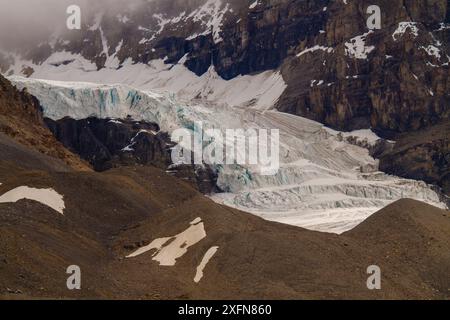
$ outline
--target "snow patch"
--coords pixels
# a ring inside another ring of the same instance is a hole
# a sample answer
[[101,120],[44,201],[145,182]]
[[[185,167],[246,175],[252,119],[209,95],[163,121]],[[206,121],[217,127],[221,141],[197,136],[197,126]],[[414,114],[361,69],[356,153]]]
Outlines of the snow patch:
[[431,45],[430,45],[426,47],[422,46],[418,48],[426,51],[429,56],[432,56],[439,60],[441,59],[441,56],[440,49],[435,46]]
[[215,43],[219,43],[223,40],[220,34],[224,17],[226,13],[230,10],[230,5],[228,2],[224,7],[222,1],[218,0],[208,0],[203,6],[197,9],[190,14],[187,18],[192,18],[194,22],[201,22],[203,27],[205,31],[200,34],[193,35],[186,40],[189,40],[195,38],[200,35],[206,35],[212,32],[214,41]]
[[254,1],[249,7],[249,9],[253,9],[257,7],[258,3],[258,0]]
[[[134,148],[133,148],[136,143],[136,141],[135,141],[138,136],[143,133],[150,133],[149,131],[141,129],[132,139],[131,138],[130,144],[122,149],[121,151],[126,152],[131,152],[135,151]],[[153,131],[152,134],[154,134]],[[120,121],[119,123],[121,124]]]
[[35,201],[45,205],[64,215],[65,204],[62,196],[53,189],[42,189],[32,188],[25,186],[21,186],[7,192],[0,197],[0,203],[14,203],[18,201],[26,199]]
[[349,132],[342,132],[338,131],[328,128],[325,129],[333,135],[337,136],[341,135],[344,139],[353,138],[357,139],[357,141],[362,142],[364,142],[371,146],[374,146],[377,142],[381,140],[381,138],[375,133],[370,129],[365,129],[357,130]]

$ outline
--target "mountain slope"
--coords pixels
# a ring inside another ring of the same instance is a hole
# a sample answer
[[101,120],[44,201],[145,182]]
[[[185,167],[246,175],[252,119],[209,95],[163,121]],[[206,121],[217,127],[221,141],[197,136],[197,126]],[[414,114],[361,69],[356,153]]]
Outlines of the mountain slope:
[[[427,299],[448,298],[448,269],[450,265],[448,233],[450,226],[448,212],[409,200],[403,200],[383,210],[354,230],[341,236],[314,232],[265,221],[257,217],[218,205],[199,194],[184,183],[152,167],[117,169],[100,174],[96,173],[28,171],[2,163],[0,167],[2,180],[0,195],[16,186],[25,185],[41,188],[51,187],[64,196],[65,208],[64,215],[34,201],[0,204],[2,262],[0,266],[0,297],[5,298],[134,298],[153,299],[176,298],[230,299],[253,298],[283,299],[294,298],[360,298],[364,299],[389,298]],[[205,228],[204,238],[188,247],[185,253],[178,257],[179,250],[166,251],[155,257],[176,258],[175,266],[160,266],[160,262],[152,260],[157,252],[153,250],[130,258],[126,257],[150,244],[155,239],[179,234],[190,229]],[[366,268],[374,263],[382,267],[382,291],[371,291],[366,288]],[[80,266],[82,271],[82,291],[68,291],[66,287],[66,267],[74,264]],[[206,251],[213,246],[219,247],[217,252],[205,267],[203,277],[198,283],[194,282],[197,267]],[[201,223],[195,228],[190,223]]]

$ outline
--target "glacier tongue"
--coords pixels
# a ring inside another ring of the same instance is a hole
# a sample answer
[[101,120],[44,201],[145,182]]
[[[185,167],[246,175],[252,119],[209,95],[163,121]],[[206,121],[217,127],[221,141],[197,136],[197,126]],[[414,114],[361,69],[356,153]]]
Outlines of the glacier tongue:
[[[192,129],[194,122],[203,121],[204,128],[235,129],[259,128],[280,130],[280,169],[276,175],[268,176],[262,175],[248,167],[235,165],[218,167],[218,186],[226,192],[210,196],[213,200],[257,215],[266,219],[326,232],[342,233],[353,228],[376,211],[401,198],[414,198],[445,209],[438,196],[425,182],[409,180],[387,175],[376,170],[379,163],[369,155],[368,150],[351,144],[338,137],[339,133],[329,129],[318,123],[299,117],[277,112],[251,108],[233,107],[208,102],[196,103],[179,101],[172,94],[159,94],[149,91],[141,91],[125,85],[101,85],[89,83],[48,81],[11,77],[11,81],[20,89],[25,88],[41,102],[46,116],[55,120],[68,116],[79,120],[92,116],[103,118],[124,118],[130,115],[133,119],[157,122],[163,131],[171,132],[181,127]],[[372,172],[365,168],[373,168]]]

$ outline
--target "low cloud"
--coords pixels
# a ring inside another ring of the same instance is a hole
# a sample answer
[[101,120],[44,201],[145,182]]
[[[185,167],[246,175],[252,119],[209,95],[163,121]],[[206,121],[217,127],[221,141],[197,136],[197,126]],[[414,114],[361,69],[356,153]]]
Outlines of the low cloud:
[[66,10],[69,5],[79,5],[82,9],[82,17],[84,18],[100,10],[117,11],[132,5],[138,5],[147,2],[147,0],[57,0],[0,0],[0,47],[7,48],[16,47],[20,48],[32,44],[36,44],[45,39],[54,32],[65,28],[67,16]]

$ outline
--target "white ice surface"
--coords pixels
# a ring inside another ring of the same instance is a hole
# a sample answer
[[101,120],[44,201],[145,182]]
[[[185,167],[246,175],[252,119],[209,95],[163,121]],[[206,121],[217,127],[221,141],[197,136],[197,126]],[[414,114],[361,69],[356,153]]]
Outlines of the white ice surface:
[[[282,88],[277,85],[276,74],[271,72],[254,76],[248,76],[229,81],[211,78],[207,81],[194,75],[180,72],[177,79],[174,72],[166,70],[155,74],[154,78],[146,77],[148,86],[158,85],[177,90],[170,90],[190,99],[193,86],[199,90],[201,100],[185,102],[172,94],[147,90],[138,90],[126,85],[101,85],[90,83],[44,81],[14,77],[9,79],[20,88],[25,88],[39,99],[47,117],[58,119],[68,116],[78,119],[90,117],[122,119],[129,115],[138,120],[157,122],[163,131],[171,132],[181,127],[193,130],[194,121],[202,121],[205,128],[232,129],[280,129],[280,169],[276,175],[266,176],[259,174],[258,168],[247,166],[218,166],[218,185],[225,193],[211,195],[212,200],[253,213],[266,219],[322,231],[339,233],[349,230],[378,210],[401,198],[413,198],[440,207],[444,207],[436,193],[425,183],[391,176],[378,171],[378,162],[369,155],[368,150],[351,144],[341,137],[338,132],[325,127],[319,123],[296,116],[278,112],[270,109]],[[345,136],[355,136],[372,143],[378,139],[371,131],[367,130],[341,134]],[[141,81],[145,78],[140,72],[146,72],[140,67],[135,69],[134,80]],[[241,103],[252,98],[252,93],[258,97],[258,92],[265,92],[256,103]],[[230,99],[232,104],[218,103]],[[214,70],[210,69],[209,76],[214,75]],[[179,65],[172,68],[185,68]]]

